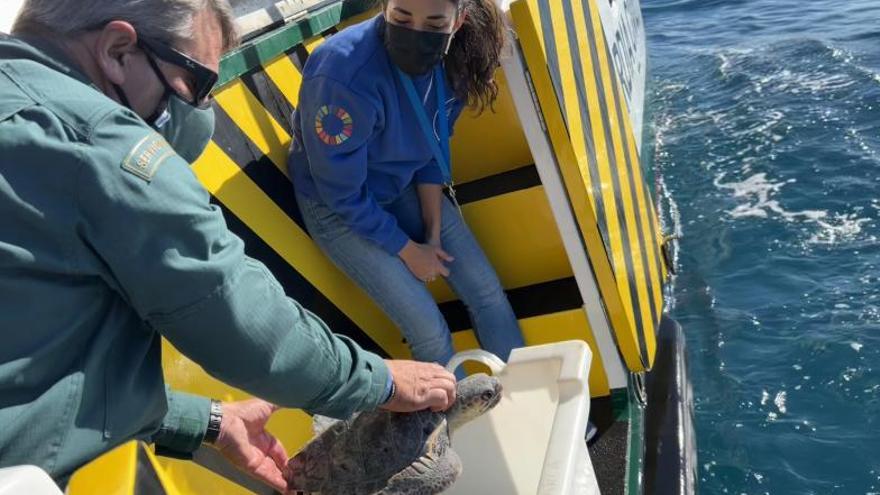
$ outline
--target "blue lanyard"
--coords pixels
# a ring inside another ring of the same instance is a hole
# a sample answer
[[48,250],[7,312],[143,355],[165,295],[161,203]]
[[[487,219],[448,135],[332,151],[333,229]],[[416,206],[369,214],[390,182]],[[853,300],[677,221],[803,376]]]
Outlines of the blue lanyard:
[[411,77],[402,72],[399,68],[395,68],[411,103],[423,132],[428,141],[436,160],[442,171],[444,183],[451,184],[450,154],[449,147],[449,132],[448,117],[445,104],[445,80],[442,67],[438,64],[435,68],[433,76],[436,89],[439,126],[439,139],[435,139],[434,130],[425,108],[417,93]]

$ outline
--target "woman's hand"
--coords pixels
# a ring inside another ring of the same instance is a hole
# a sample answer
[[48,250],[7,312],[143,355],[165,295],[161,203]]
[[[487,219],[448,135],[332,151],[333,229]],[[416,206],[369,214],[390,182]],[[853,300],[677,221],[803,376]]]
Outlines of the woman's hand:
[[[442,248],[442,244],[439,229],[431,229],[426,234],[426,239],[425,244],[438,248]],[[436,232],[432,231],[436,230]]]
[[438,276],[448,277],[449,271],[444,262],[451,262],[455,259],[438,246],[426,244],[419,244],[410,240],[398,254],[415,277],[424,282],[431,282]]

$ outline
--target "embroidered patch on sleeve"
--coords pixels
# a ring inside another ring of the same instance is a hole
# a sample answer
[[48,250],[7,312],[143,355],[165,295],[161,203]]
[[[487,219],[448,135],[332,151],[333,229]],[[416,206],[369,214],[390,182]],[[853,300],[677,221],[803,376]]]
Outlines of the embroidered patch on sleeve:
[[346,141],[352,136],[354,128],[354,123],[352,117],[345,109],[331,105],[325,105],[318,110],[315,120],[315,129],[319,139],[326,144],[332,146],[336,146],[340,145]]
[[165,139],[160,135],[156,133],[152,133],[139,141],[132,149],[122,163],[122,168],[127,171],[149,182],[158,170],[162,163],[170,157],[174,155],[174,151]]

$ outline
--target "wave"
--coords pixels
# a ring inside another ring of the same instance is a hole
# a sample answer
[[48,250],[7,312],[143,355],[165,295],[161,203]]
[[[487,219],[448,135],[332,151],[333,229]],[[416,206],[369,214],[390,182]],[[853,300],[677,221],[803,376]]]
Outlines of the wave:
[[741,181],[722,182],[726,174],[720,172],[712,182],[719,190],[731,190],[734,198],[744,198],[745,202],[726,212],[733,219],[756,218],[779,218],[787,222],[798,222],[814,224],[819,228],[805,242],[809,245],[831,245],[854,240],[862,233],[864,225],[872,222],[870,218],[861,217],[856,213],[830,213],[826,210],[810,210],[788,211],[774,197],[787,185],[797,183],[796,179],[775,182],[768,179],[766,173],[757,173]]
[[827,217],[829,212],[822,210],[786,211],[777,200],[772,199],[772,195],[779,192],[785,185],[795,183],[797,179],[791,179],[781,182],[774,182],[767,179],[766,173],[757,173],[742,181],[736,182],[721,182],[727,173],[721,173],[712,181],[717,188],[732,190],[734,198],[744,198],[748,201],[727,212],[734,218],[752,217],[767,218],[773,213],[787,221],[791,222],[801,218],[810,221],[818,221]]
[[650,15],[659,13],[679,11],[685,12],[689,12],[697,10],[707,10],[719,7],[727,8],[748,3],[747,0],[659,0],[655,1],[646,1],[642,2],[642,10],[646,15]]

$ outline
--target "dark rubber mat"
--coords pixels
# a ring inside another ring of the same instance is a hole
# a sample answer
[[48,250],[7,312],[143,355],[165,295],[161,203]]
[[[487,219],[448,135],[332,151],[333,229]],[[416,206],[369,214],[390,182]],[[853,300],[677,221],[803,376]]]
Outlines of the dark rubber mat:
[[628,422],[615,422],[602,432],[600,429],[600,435],[588,448],[601,493],[605,495],[623,495],[625,483],[628,428]]

